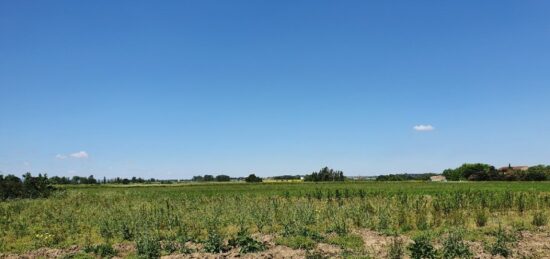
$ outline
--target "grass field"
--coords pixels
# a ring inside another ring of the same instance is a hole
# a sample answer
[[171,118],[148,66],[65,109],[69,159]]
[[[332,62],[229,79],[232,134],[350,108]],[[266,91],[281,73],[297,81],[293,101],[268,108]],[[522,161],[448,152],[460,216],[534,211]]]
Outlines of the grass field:
[[[14,200],[0,203],[0,253],[13,256],[41,251],[46,258],[50,256],[44,247],[66,257],[112,256],[133,257],[154,257],[173,254],[203,256],[221,253],[226,255],[247,254],[254,257],[269,253],[276,256],[317,256],[382,257],[399,256],[400,249],[406,258],[414,254],[411,244],[421,244],[415,237],[426,236],[441,257],[450,245],[465,244],[474,255],[489,256],[506,253],[513,257],[529,256],[534,258],[550,256],[550,248],[544,245],[550,242],[547,224],[550,210],[550,182],[466,182],[452,183],[408,182],[343,182],[339,183],[274,183],[252,184],[239,183],[124,186],[120,185],[68,186],[48,199]],[[459,240],[448,240],[458,232]],[[499,245],[504,252],[498,253]]]

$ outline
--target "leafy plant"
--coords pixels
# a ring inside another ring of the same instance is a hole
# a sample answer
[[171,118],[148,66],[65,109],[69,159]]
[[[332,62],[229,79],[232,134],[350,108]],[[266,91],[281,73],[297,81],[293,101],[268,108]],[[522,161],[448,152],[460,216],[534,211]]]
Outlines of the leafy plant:
[[480,210],[476,212],[475,216],[475,220],[477,227],[483,227],[487,224],[488,218],[487,214],[484,210]]
[[116,256],[116,252],[110,244],[101,244],[93,246],[88,246],[83,249],[87,253],[93,253],[103,258],[109,258],[115,256]]
[[532,224],[538,227],[547,225],[548,222],[548,218],[546,214],[545,214],[541,211],[537,211],[533,216]]
[[260,251],[264,251],[266,248],[265,244],[254,239],[243,229],[241,229],[238,233],[236,237],[233,239],[229,240],[229,245],[236,247],[240,247],[240,248],[239,252],[244,254],[245,253],[251,253]]
[[456,230],[449,232],[447,238],[443,242],[443,258],[447,259],[456,258],[472,258],[472,253],[469,248],[467,244],[463,241],[463,232]]
[[161,253],[161,244],[159,239],[158,236],[145,233],[145,234],[138,236],[136,242],[137,251],[137,255],[144,258],[159,258]]
[[494,243],[490,245],[490,251],[492,255],[500,255],[504,257],[507,257],[511,255],[511,251],[510,244],[513,240],[515,240],[513,236],[508,234],[500,225],[495,235],[496,239]]
[[204,243],[204,250],[207,252],[214,253],[218,253],[222,252],[226,249],[225,248],[223,244],[223,239],[217,230],[212,229],[208,231],[208,236]]
[[400,259],[404,257],[404,243],[401,238],[397,237],[399,236],[394,236],[388,248],[388,258],[393,259]]
[[437,253],[435,249],[431,243],[431,238],[428,234],[424,234],[418,236],[413,239],[414,243],[410,244],[408,248],[411,252],[411,258],[416,259],[432,259],[436,258]]

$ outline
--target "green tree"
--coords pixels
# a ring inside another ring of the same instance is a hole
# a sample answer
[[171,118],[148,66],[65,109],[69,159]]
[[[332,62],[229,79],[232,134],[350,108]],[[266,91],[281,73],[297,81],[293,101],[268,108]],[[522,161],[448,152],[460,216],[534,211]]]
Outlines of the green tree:
[[254,174],[250,174],[249,176],[245,178],[245,181],[248,182],[252,183],[257,182],[262,182],[262,179],[258,177]]

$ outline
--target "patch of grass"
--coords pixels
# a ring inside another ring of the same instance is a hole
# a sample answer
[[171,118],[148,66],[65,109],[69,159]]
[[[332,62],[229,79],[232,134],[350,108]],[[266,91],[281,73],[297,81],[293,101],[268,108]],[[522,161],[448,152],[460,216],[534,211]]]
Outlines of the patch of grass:
[[116,256],[116,252],[113,247],[109,244],[100,244],[98,245],[85,247],[84,250],[87,253],[93,253],[103,258],[108,258]]
[[547,225],[548,221],[548,216],[544,213],[540,211],[536,211],[533,216],[532,223],[533,225],[539,227]]
[[316,243],[315,241],[308,237],[302,236],[291,236],[289,237],[280,237],[275,240],[276,244],[281,245],[287,246],[294,249],[305,249],[307,250],[312,249],[315,247]]
[[361,236],[357,235],[348,235],[344,236],[335,236],[329,237],[327,241],[331,244],[340,246],[343,249],[350,249],[354,251],[360,251],[364,249],[364,242]]

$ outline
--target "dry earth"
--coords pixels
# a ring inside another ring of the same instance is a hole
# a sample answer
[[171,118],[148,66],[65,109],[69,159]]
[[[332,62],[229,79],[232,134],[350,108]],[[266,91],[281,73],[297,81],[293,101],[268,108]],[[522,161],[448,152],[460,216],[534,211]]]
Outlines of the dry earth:
[[[300,258],[305,258],[308,251],[297,249],[293,249],[288,247],[275,244],[272,236],[266,235],[267,236],[256,237],[267,245],[268,249],[262,252],[241,255],[236,248],[224,253],[216,254],[197,252],[189,254],[176,254],[161,257],[167,259],[192,258]],[[519,232],[520,238],[516,244],[512,249],[513,253],[511,258],[550,258],[550,233],[543,231],[535,232],[524,231]],[[387,248],[392,241],[392,237],[368,230],[361,230],[353,232],[363,238],[365,250],[371,258],[387,258]],[[76,245],[66,249],[41,248],[24,254],[0,254],[0,258],[12,259],[19,258],[60,258],[76,254],[80,252],[81,248]],[[321,243],[316,246],[314,250],[309,252],[329,258],[338,258],[342,257],[343,249],[337,246]],[[484,249],[485,245],[481,242],[467,242],[475,258],[485,259],[490,258],[504,258],[500,256],[493,256]],[[118,258],[123,258],[135,252],[135,245],[131,243],[115,244],[114,247],[118,254]],[[406,236],[398,236],[407,245],[413,241]],[[200,245],[189,243],[188,246],[193,248],[200,249]]]

